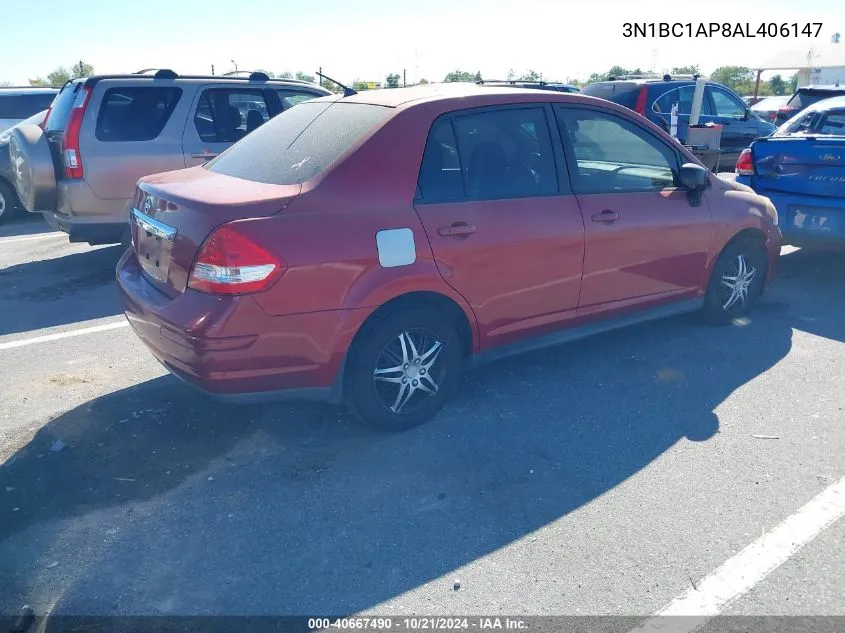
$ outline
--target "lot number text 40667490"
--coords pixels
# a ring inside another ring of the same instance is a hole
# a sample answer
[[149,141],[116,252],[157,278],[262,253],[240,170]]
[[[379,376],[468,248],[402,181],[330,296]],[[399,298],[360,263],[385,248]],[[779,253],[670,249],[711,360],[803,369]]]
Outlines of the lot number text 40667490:
[[670,23],[666,22],[652,23],[628,22],[623,24],[623,37],[630,38],[669,38],[700,37],[711,38],[718,37],[731,38],[738,37],[751,38],[762,37],[777,38],[798,37],[817,38],[824,23],[763,23],[757,24],[747,23],[714,22],[706,23]]

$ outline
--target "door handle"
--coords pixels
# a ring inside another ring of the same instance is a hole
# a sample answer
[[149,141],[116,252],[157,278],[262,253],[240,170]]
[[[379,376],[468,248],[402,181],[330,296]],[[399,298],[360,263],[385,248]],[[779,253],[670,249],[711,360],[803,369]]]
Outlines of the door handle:
[[593,214],[591,217],[592,221],[596,222],[611,223],[616,222],[619,218],[619,214],[614,211],[605,209],[601,213]]
[[194,158],[198,158],[208,160],[214,158],[218,155],[217,153],[207,152],[202,152],[198,153],[193,153],[190,155]]
[[450,226],[444,227],[440,227],[437,233],[441,236],[457,236],[468,235],[476,232],[476,226],[464,222],[453,222]]

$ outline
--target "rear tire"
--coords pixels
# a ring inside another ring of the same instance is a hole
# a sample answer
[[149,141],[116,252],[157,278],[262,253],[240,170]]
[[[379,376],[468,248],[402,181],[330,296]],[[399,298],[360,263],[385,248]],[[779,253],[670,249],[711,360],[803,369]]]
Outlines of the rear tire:
[[704,304],[704,314],[708,321],[715,324],[726,324],[749,313],[763,291],[767,269],[767,253],[761,245],[751,239],[742,239],[729,245],[720,255],[715,265],[709,282]]
[[350,353],[344,389],[348,395],[347,402],[353,412],[367,426],[378,431],[397,432],[413,428],[429,420],[440,410],[460,379],[463,357],[461,342],[455,326],[439,311],[425,305],[417,307],[404,307],[385,315],[366,325]]
[[19,208],[19,201],[12,187],[4,181],[0,179],[0,224],[15,216]]

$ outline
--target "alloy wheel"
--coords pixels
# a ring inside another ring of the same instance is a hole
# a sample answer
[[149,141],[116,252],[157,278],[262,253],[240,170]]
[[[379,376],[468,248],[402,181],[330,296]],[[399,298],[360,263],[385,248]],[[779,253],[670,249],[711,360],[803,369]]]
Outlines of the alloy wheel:
[[719,301],[724,311],[729,312],[746,307],[748,303],[749,293],[757,274],[757,269],[745,254],[739,254],[726,269],[720,280]]
[[445,366],[438,362],[444,344],[428,330],[416,329],[401,332],[384,346],[377,357],[372,377],[372,382],[378,401],[387,409],[395,414],[410,414],[417,410],[426,399],[439,391],[445,376]]

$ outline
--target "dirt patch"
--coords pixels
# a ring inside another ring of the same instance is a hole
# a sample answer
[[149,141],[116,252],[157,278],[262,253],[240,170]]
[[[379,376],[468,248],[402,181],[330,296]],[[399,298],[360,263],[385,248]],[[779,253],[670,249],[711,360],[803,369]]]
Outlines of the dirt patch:
[[68,386],[76,384],[85,384],[93,381],[93,376],[87,373],[74,374],[66,373],[61,373],[50,376],[48,379],[50,383],[62,386]]

